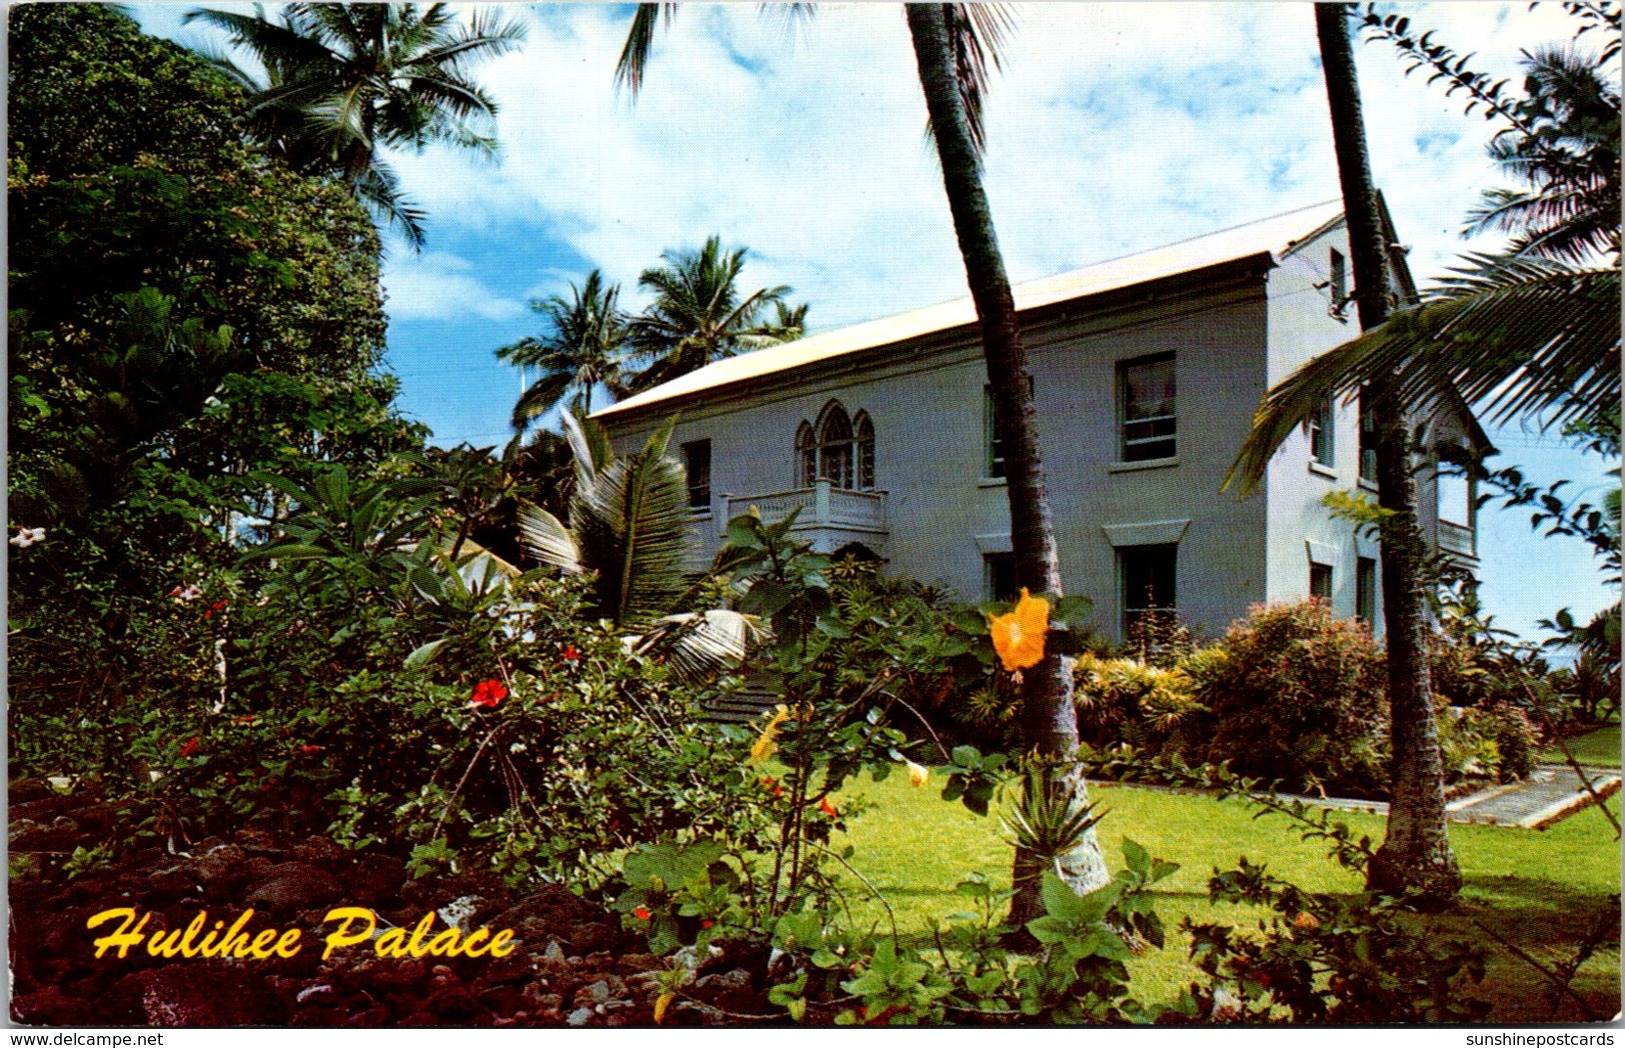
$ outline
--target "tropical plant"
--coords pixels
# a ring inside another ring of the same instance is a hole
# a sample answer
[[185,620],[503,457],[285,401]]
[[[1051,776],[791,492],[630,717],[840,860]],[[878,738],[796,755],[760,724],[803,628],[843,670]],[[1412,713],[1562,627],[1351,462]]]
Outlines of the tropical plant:
[[[1469,216],[1468,234],[1491,228],[1514,234],[1508,254],[1531,255],[1581,263],[1590,256],[1611,253],[1617,262],[1620,249],[1620,98],[1604,68],[1619,55],[1622,19],[1618,3],[1569,1],[1562,6],[1579,23],[1572,44],[1548,45],[1523,52],[1523,97],[1507,93],[1508,80],[1496,80],[1469,67],[1471,56],[1461,56],[1435,39],[1432,31],[1415,34],[1409,17],[1383,12],[1368,3],[1360,21],[1366,37],[1390,42],[1408,63],[1407,71],[1430,69],[1429,82],[1444,82],[1447,94],[1465,93],[1468,112],[1481,107],[1485,117],[1509,124],[1492,139],[1488,151],[1505,173],[1529,187],[1521,190],[1490,189]],[[1587,53],[1578,46],[1593,31],[1603,40],[1599,53]]]
[[[737,284],[748,252],[744,247],[724,253],[719,236],[712,236],[699,251],[672,250],[661,254],[666,264],[644,270],[638,284],[656,296],[647,308],[629,321],[627,334],[641,367],[626,383],[631,391],[645,390],[741,352],[765,348],[802,337],[807,306],[791,309],[783,303],[791,288],[782,285],[742,294]],[[762,318],[769,305],[777,307],[776,323]]]
[[244,124],[260,143],[301,173],[336,177],[379,216],[397,227],[416,249],[424,244],[423,213],[401,197],[396,176],[381,154],[385,148],[421,149],[430,142],[443,142],[489,156],[497,147],[489,133],[497,105],[467,73],[475,62],[509,52],[524,38],[523,26],[480,11],[465,26],[456,27],[457,14],[447,5],[296,3],[282,9],[280,21],[269,20],[262,9],[252,16],[203,8],[186,16],[224,30],[266,70],[263,82],[239,70],[234,76],[251,92]]
[[521,538],[528,551],[544,563],[572,574],[594,574],[593,591],[598,614],[619,625],[667,614],[685,588],[682,565],[688,523],[681,464],[665,455],[675,417],[651,435],[642,452],[616,457],[600,427],[566,412],[562,421],[574,455],[576,487],[570,501],[569,527],[542,509],[526,508],[520,515]]
[[605,284],[601,271],[594,269],[579,288],[572,283],[570,300],[557,295],[530,303],[531,310],[545,317],[551,332],[538,337],[529,336],[495,351],[498,357],[514,365],[539,368],[538,378],[523,393],[512,411],[514,429],[523,430],[531,421],[564,402],[582,416],[592,414],[593,392],[600,385],[608,387],[612,397],[624,388],[621,368],[629,342],[628,318],[618,308],[619,285]]

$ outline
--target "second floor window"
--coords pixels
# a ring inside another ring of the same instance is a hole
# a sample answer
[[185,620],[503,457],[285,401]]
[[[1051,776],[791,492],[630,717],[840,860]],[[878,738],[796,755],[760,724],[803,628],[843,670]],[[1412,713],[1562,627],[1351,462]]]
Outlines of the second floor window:
[[1309,418],[1306,424],[1310,441],[1311,458],[1314,462],[1327,467],[1333,467],[1334,443],[1334,400],[1329,397],[1323,401],[1314,415]]
[[681,447],[686,479],[688,506],[695,510],[709,510],[711,506],[711,443],[709,439],[686,442]]
[[866,412],[859,411],[855,422],[838,402],[831,401],[821,413],[816,427],[804,421],[798,429],[796,437],[797,475],[800,488],[810,487],[820,479],[828,480],[835,488],[871,490],[875,483],[874,425]]
[[1136,462],[1175,457],[1177,440],[1175,357],[1172,353],[1122,363],[1119,369],[1119,410],[1121,426],[1121,462]]
[[1359,432],[1359,478],[1373,485],[1377,484],[1376,453],[1374,449],[1375,441],[1375,420],[1362,398],[1359,410],[1360,427]]

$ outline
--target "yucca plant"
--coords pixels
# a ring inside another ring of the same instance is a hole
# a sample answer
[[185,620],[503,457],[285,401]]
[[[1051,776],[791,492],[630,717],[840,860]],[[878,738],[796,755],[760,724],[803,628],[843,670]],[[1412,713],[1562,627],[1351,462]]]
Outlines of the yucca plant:
[[1083,798],[1072,784],[1072,777],[1082,774],[1075,764],[1033,761],[1024,768],[1024,787],[1019,798],[1001,818],[1001,828],[1008,843],[1034,857],[1041,869],[1053,869],[1064,878],[1061,862],[1086,846],[1090,831],[1105,814]]

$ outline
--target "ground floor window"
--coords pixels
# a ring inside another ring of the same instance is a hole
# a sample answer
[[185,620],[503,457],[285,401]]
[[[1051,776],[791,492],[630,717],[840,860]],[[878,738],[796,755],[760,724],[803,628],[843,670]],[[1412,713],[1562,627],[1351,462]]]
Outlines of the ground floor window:
[[1009,552],[984,553],[984,593],[987,599],[1002,601],[1015,600],[1017,593],[1015,563],[1013,553]]
[[1309,584],[1310,596],[1329,602],[1332,600],[1333,586],[1333,570],[1331,565],[1310,561]]
[[1122,629],[1126,637],[1135,623],[1151,611],[1170,612],[1176,611],[1176,578],[1177,543],[1117,547],[1121,585]]
[[1357,562],[1356,577],[1356,613],[1359,619],[1369,626],[1375,626],[1376,607],[1377,565],[1375,559],[1366,557],[1359,557]]

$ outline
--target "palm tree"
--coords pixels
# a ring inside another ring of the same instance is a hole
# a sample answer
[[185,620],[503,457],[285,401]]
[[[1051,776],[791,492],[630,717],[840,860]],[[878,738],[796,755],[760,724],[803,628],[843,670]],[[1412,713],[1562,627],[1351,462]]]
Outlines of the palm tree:
[[584,415],[591,415],[594,389],[605,384],[613,396],[622,386],[621,366],[628,346],[627,318],[618,307],[619,285],[605,284],[601,271],[594,269],[579,289],[572,282],[570,300],[557,295],[530,302],[530,310],[546,317],[551,331],[540,337],[527,337],[495,351],[498,357],[515,365],[540,368],[540,376],[523,393],[513,409],[512,422],[515,431],[522,431],[531,421],[564,402]]
[[574,486],[569,498],[569,525],[537,505],[521,505],[518,517],[521,545],[542,563],[569,573],[593,576],[593,615],[641,632],[631,642],[631,650],[644,654],[660,652],[677,672],[701,678],[739,665],[758,632],[753,618],[728,609],[677,613],[700,587],[685,580],[683,562],[690,524],[683,467],[666,453],[676,417],[652,435],[642,450],[617,458],[598,424],[565,410],[560,419],[573,459]]
[[[655,293],[655,299],[645,311],[629,321],[630,340],[644,366],[627,383],[633,392],[647,389],[741,352],[764,348],[800,337],[807,306],[787,311],[783,300],[792,290],[785,285],[759,289],[741,297],[737,284],[748,251],[743,247],[724,253],[719,237],[713,235],[699,251],[667,251],[661,255],[666,264],[644,270],[638,285]],[[780,307],[778,325],[761,321],[762,313],[771,305]]]
[[457,16],[444,4],[351,4],[295,3],[284,8],[280,20],[207,9],[189,11],[186,21],[203,21],[231,33],[231,43],[245,48],[266,71],[263,81],[240,71],[234,75],[251,91],[245,125],[262,144],[302,173],[339,178],[380,217],[397,226],[416,249],[423,245],[422,213],[400,197],[396,176],[380,154],[384,147],[421,149],[430,142],[444,142],[485,155],[495,154],[496,142],[489,134],[497,106],[466,70],[477,61],[511,51],[524,37],[523,27],[480,11],[462,28],[453,27]]
[[[1035,592],[1063,593],[1020,326],[981,177],[980,155],[985,144],[982,113],[990,67],[997,67],[1000,44],[1011,23],[1001,7],[976,4],[909,4],[906,14],[944,184],[978,321],[993,400],[1004,449],[1017,583]],[[1071,659],[1048,650],[1042,662],[1023,673],[1023,747],[1042,758],[1062,762],[1064,787],[1084,803],[1087,787],[1073,762],[1078,746]],[[658,19],[674,14],[674,5],[640,4],[617,72],[619,81],[635,90],[641,81]],[[1081,895],[1110,880],[1093,829],[1079,836],[1078,845],[1056,863],[1068,883]],[[1016,891],[1010,922],[1019,929],[1040,912],[1038,858],[1022,849],[1015,858]]]
[[[1374,376],[1361,393],[1362,407],[1371,414],[1380,506],[1384,512],[1380,556],[1387,651],[1391,738],[1390,799],[1386,838],[1367,868],[1369,887],[1389,891],[1416,889],[1437,904],[1459,892],[1462,876],[1450,847],[1445,816],[1442,761],[1437,736],[1427,648],[1426,596],[1421,569],[1426,551],[1418,524],[1405,405],[1393,395],[1391,379]],[[1371,176],[1345,3],[1316,3],[1315,13],[1346,218],[1361,329],[1376,329],[1388,319],[1388,253]]]
[[1529,186],[1524,190],[1491,189],[1469,216],[1469,233],[1493,228],[1515,234],[1508,253],[1544,257],[1579,263],[1594,255],[1620,256],[1621,156],[1621,107],[1619,94],[1602,74],[1600,60],[1573,47],[1548,46],[1524,54],[1526,99],[1514,109],[1519,125],[1500,132],[1491,142],[1489,152],[1506,173]]

